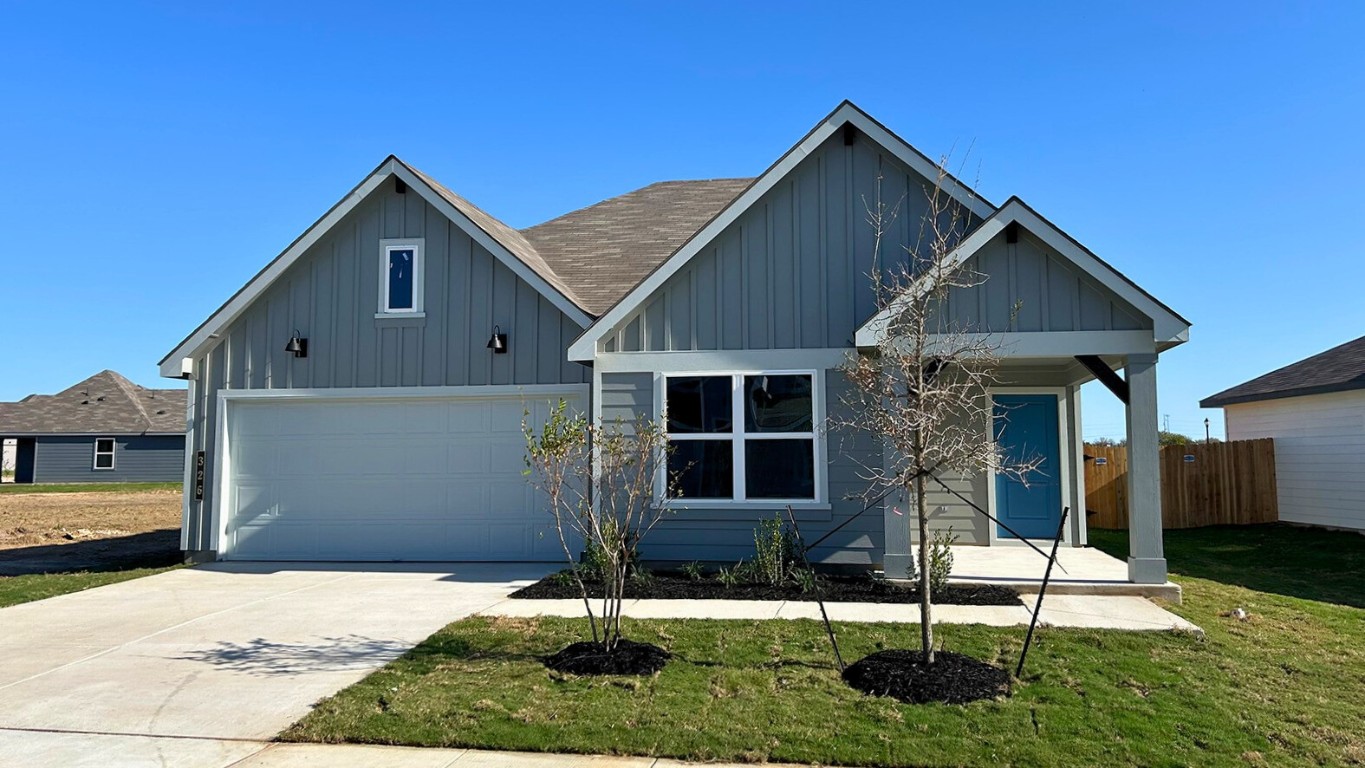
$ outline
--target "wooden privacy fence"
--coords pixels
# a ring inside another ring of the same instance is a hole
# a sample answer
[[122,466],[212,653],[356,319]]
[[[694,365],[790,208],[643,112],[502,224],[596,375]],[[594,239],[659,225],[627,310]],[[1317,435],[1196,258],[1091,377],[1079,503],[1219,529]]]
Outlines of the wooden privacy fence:
[[[1278,518],[1274,447],[1272,439],[1253,440],[1163,447],[1160,452],[1161,494],[1163,525],[1166,529],[1189,528],[1212,525],[1233,525],[1275,522]],[[1088,524],[1092,528],[1123,529],[1128,528],[1127,450],[1125,446],[1086,445],[1085,477]]]

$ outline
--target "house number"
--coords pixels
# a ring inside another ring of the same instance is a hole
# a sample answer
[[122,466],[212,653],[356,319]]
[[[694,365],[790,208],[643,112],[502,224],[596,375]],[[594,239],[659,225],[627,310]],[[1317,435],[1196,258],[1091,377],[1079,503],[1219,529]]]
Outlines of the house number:
[[206,468],[206,456],[204,451],[197,451],[195,455],[194,500],[203,500],[204,496],[205,466]]

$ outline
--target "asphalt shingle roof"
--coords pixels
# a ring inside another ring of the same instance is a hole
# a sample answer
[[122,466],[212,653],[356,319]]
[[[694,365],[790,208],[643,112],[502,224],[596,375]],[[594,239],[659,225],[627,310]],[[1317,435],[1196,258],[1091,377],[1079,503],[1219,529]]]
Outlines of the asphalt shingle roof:
[[150,389],[134,384],[115,371],[105,370],[55,395],[30,395],[17,402],[0,404],[0,436],[39,434],[110,434],[183,433],[186,428],[185,420],[187,397],[186,389]]
[[1361,337],[1218,393],[1200,401],[1201,407],[1218,407],[1234,404],[1306,395],[1365,389],[1365,337]]
[[576,293],[579,305],[591,314],[600,315],[677,250],[754,180],[747,178],[659,182],[558,217],[520,232],[543,260]]

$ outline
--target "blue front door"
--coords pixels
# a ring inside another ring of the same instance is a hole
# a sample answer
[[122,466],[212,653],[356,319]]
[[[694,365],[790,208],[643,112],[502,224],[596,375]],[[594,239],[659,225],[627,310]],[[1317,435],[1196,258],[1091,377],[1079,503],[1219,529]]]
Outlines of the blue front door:
[[1061,455],[1059,444],[1058,397],[1051,395],[995,395],[994,400],[995,435],[1000,445],[1005,466],[1022,466],[1035,462],[1037,467],[1022,478],[1003,473],[995,477],[996,516],[1004,525],[997,527],[1000,538],[1015,538],[1006,525],[1020,536],[1028,538],[1051,539],[1056,536],[1061,514]]

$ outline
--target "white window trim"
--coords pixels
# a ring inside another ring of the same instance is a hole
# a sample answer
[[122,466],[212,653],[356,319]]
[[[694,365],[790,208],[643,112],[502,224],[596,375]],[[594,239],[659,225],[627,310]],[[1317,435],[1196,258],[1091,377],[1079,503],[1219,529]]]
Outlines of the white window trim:
[[[117,457],[117,442],[115,438],[109,437],[96,437],[93,444],[92,470],[97,471],[111,471],[116,469]],[[98,465],[98,458],[105,455],[109,456],[110,460],[110,465],[106,467],[102,467]],[[107,440],[111,443],[111,447],[109,451],[102,451],[99,449],[100,441]]]
[[[696,508],[757,509],[781,508],[790,505],[795,509],[825,508],[828,504],[827,472],[828,468],[825,434],[826,418],[823,370],[807,369],[781,370],[758,370],[690,371],[660,372],[655,375],[656,420],[664,427],[667,440],[724,440],[731,443],[733,460],[732,484],[735,495],[731,498],[666,498],[666,466],[662,466],[656,481],[656,500],[665,507],[680,509]],[[812,430],[807,432],[755,433],[754,439],[807,439],[812,441],[814,454],[814,498],[746,498],[746,458],[743,446],[748,436],[744,431],[744,403],[743,390],[745,376],[804,375],[811,377],[812,391]],[[667,379],[677,377],[705,377],[709,376],[728,377],[732,379],[732,431],[728,433],[685,433],[676,435],[667,432]]]
[[[403,239],[381,239],[380,277],[379,310],[377,317],[399,316],[403,317],[424,316],[424,285],[425,271],[423,238],[405,238]],[[389,306],[390,253],[396,250],[410,250],[414,251],[413,304],[412,308],[393,308]]]

